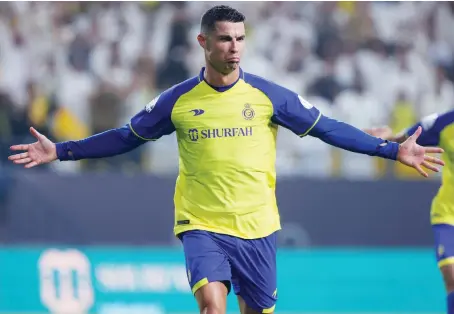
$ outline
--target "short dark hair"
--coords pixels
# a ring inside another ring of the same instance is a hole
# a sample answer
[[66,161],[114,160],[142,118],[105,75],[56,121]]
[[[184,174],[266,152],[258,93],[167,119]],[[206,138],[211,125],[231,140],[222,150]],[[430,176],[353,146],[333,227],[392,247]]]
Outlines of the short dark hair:
[[201,32],[206,33],[211,31],[215,29],[216,22],[228,22],[239,23],[245,21],[245,16],[237,10],[229,6],[223,5],[219,5],[213,7],[206,11],[202,17],[201,22]]

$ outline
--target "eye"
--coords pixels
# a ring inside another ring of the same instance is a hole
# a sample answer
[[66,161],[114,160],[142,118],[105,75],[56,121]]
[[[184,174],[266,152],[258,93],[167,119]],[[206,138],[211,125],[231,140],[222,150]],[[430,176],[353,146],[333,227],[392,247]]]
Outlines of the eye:
[[221,36],[219,37],[220,41],[226,42],[231,41],[232,41],[232,37],[228,36]]

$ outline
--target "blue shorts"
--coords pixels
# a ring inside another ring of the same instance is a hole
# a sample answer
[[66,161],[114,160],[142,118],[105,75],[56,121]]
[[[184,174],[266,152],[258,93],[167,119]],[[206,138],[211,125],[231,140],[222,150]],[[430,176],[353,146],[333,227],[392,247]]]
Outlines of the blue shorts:
[[436,224],[432,226],[432,228],[434,233],[436,253],[438,265],[440,267],[451,264],[454,264],[454,226],[446,224]]
[[211,232],[198,230],[192,230],[183,233],[179,236],[183,244],[185,255],[188,279],[193,293],[206,284],[217,281],[225,283],[229,292],[232,284],[235,294],[243,298],[248,307],[262,313],[273,313],[277,297],[276,270],[276,246],[277,234],[274,233],[264,238],[249,240]]

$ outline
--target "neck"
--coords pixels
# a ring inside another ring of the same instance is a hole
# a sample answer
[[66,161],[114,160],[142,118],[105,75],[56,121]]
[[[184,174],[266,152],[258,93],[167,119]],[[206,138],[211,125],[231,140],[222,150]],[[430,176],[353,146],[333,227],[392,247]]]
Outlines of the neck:
[[205,70],[204,77],[205,79],[210,85],[219,87],[224,86],[228,86],[234,83],[238,80],[240,72],[240,68],[238,67],[233,71],[228,74],[225,75],[215,70],[212,66],[207,63]]

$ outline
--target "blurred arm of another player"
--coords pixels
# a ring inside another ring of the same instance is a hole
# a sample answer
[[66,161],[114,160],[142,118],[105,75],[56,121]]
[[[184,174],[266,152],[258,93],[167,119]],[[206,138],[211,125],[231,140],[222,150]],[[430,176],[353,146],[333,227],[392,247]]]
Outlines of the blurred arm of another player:
[[353,152],[399,161],[399,162],[415,169],[424,177],[428,177],[428,174],[421,168],[424,167],[438,173],[439,169],[434,164],[443,166],[444,162],[438,158],[426,155],[432,153],[442,153],[443,149],[436,147],[423,147],[416,143],[423,130],[419,124],[414,132],[400,144],[373,136],[348,124],[322,115],[316,108],[299,96],[284,89],[285,97],[276,98],[278,101],[275,107],[273,119],[276,123],[285,127],[302,137],[308,135],[316,137],[329,144],[336,147]]
[[380,127],[375,127],[371,128],[363,129],[364,132],[372,136],[380,138],[386,140],[402,143],[406,138],[401,141],[397,141],[397,136],[394,136],[393,133],[392,129],[388,126],[382,126]]
[[70,141],[58,143],[54,143],[31,126],[30,130],[31,134],[38,140],[34,143],[28,144],[13,145],[10,149],[14,151],[21,151],[23,152],[12,155],[7,158],[17,164],[24,164],[24,168],[31,168],[41,164],[49,163],[58,160],[63,161],[100,158],[109,157],[126,153],[149,141],[153,141],[164,135],[170,134],[175,130],[170,118],[172,93],[164,92],[148,104],[145,108],[132,118],[130,123],[120,128],[112,129],[78,141]]
[[[413,127],[413,132],[409,133],[408,131],[411,129],[395,134],[393,134],[392,130],[389,126],[385,126],[373,128],[363,129],[364,132],[372,136],[380,138],[386,140],[399,143],[400,144],[404,142],[408,139],[409,135],[413,134],[416,130],[418,125],[421,125],[418,123]],[[425,146],[426,145],[422,145],[420,140],[424,135],[426,130],[423,128],[421,137],[417,141],[419,145]],[[437,145],[439,144],[434,144]]]
[[434,146],[439,145],[440,137],[440,133],[446,126],[454,123],[454,109],[443,114],[432,114],[425,117],[420,121],[402,132],[393,135],[392,129],[387,126],[365,129],[363,131],[373,136],[378,137],[383,139],[400,143],[404,142],[417,131],[418,127],[422,127],[422,132],[417,140],[417,144],[424,146]]

